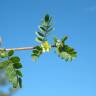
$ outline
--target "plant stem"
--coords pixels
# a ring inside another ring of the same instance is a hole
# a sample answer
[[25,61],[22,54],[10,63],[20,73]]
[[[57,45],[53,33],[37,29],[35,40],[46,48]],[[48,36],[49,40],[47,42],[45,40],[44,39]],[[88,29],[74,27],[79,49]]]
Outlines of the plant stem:
[[[32,50],[37,46],[33,47],[26,47],[14,48],[0,48],[0,50],[5,49],[7,51],[14,50],[15,51],[28,50]],[[55,45],[51,45],[51,47],[57,47]]]
[[36,47],[23,47],[19,48],[0,48],[0,50],[5,49],[7,51],[14,50],[14,51],[27,50],[32,50]]

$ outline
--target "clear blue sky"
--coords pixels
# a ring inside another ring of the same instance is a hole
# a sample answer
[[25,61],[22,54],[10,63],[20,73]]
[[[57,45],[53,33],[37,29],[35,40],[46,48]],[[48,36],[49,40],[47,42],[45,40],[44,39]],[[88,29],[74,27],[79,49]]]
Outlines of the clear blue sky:
[[[51,32],[50,38],[52,38],[57,35],[60,39],[65,34],[69,36],[69,41],[67,41],[67,43],[75,48],[78,52],[78,56],[75,60],[71,62],[67,62],[63,61],[59,58],[57,56],[54,52],[54,51],[49,54],[45,54],[39,58],[38,62],[33,62],[30,55],[31,55],[31,51],[26,51],[16,52],[15,54],[20,56],[22,59],[23,67],[22,72],[24,73],[23,82],[23,88],[13,96],[96,96],[96,0],[0,0],[0,36],[2,36],[4,40],[3,46],[1,47],[24,47],[36,45],[39,43],[34,42],[35,36],[37,36],[33,33],[38,29],[38,26],[42,17],[44,14],[49,13],[50,15],[54,17],[54,21],[55,31]],[[50,42],[53,42],[52,39],[50,39]]]

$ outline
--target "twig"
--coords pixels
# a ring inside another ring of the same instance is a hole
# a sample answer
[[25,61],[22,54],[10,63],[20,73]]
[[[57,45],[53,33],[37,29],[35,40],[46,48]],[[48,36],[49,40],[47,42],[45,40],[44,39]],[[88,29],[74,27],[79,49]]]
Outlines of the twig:
[[7,51],[14,50],[14,51],[27,50],[32,50],[36,47],[23,47],[19,48],[0,48],[0,50],[5,49]]
[[[33,47],[26,47],[14,48],[0,48],[0,50],[5,49],[7,51],[14,50],[15,51],[28,50],[32,50],[37,46]],[[57,47],[55,45],[51,45],[51,47]]]

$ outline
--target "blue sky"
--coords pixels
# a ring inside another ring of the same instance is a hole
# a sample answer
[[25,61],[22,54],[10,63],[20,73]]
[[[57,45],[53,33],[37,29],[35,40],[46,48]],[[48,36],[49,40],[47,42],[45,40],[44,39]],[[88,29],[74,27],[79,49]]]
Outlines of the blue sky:
[[49,53],[51,54],[45,54],[39,58],[38,62],[33,62],[30,55],[31,55],[31,51],[26,51],[16,52],[15,54],[20,56],[22,59],[23,67],[22,71],[24,75],[23,80],[23,88],[14,95],[15,96],[96,96],[96,43],[96,0],[0,0],[0,35],[4,40],[2,47],[24,47],[37,45],[38,43],[34,42],[34,40],[36,36],[34,33],[37,29],[38,31],[38,26],[42,17],[43,16],[47,13],[49,13],[54,19],[54,24],[55,30],[50,33],[50,39],[49,37],[50,42],[53,42],[52,39],[55,36],[62,38],[62,36],[67,35],[69,36],[69,40],[66,43],[72,46],[76,49],[78,53],[78,57],[74,60],[71,62],[66,62],[61,60],[54,52],[54,50]]

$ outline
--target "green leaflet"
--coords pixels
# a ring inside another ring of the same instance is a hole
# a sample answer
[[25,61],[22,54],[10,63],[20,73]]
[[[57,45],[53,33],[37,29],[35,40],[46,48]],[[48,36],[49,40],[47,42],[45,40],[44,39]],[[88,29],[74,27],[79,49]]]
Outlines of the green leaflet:
[[47,32],[49,32],[53,30],[54,30],[54,28],[50,28],[50,30],[49,28]]
[[43,26],[39,26],[40,31],[42,32],[46,32],[48,30]]
[[16,70],[16,74],[21,77],[23,77],[22,72],[20,70]]
[[58,37],[54,37],[54,45],[56,45],[58,39],[56,38]]
[[9,55],[7,54],[5,49],[1,49],[3,50],[0,50],[0,58],[5,58]]
[[63,44],[68,38],[68,36],[64,36],[61,41],[62,41]]
[[45,22],[49,22],[50,18],[51,17],[47,14],[46,13],[44,20],[45,18]]
[[35,40],[40,43],[43,42],[43,39],[39,37],[38,36]]
[[10,59],[13,63],[17,63],[20,62],[20,58],[16,56],[11,57]]
[[52,17],[48,14],[46,14],[43,21],[43,25],[44,23],[46,27],[47,25],[47,27],[51,25]]
[[8,56],[12,56],[14,54],[14,50],[10,50],[8,53]]
[[20,63],[14,63],[13,65],[15,69],[19,69],[22,68],[22,64]]
[[44,38],[44,34],[40,32],[36,32],[36,35],[42,38]]
[[7,54],[6,50],[0,50],[0,58],[6,58],[8,56],[8,52]]
[[20,88],[22,88],[22,80],[19,76],[18,81]]

